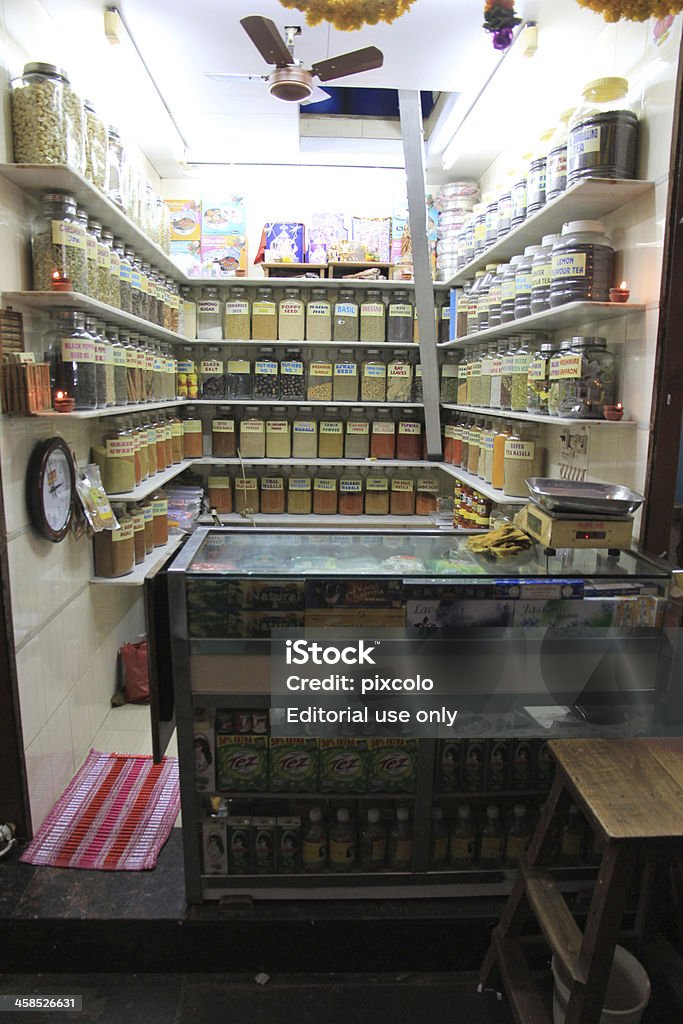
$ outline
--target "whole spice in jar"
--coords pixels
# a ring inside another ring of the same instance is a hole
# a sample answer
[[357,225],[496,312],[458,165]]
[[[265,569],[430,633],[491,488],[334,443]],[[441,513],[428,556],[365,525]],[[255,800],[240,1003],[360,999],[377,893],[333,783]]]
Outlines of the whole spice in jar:
[[365,484],[365,514],[370,515],[388,515],[389,511],[389,479],[385,476],[374,475],[366,477]]
[[277,306],[275,302],[272,288],[265,287],[256,289],[256,295],[252,304],[251,319],[251,339],[256,340],[277,340],[278,319]]
[[313,415],[312,407],[299,407],[294,417],[292,425],[292,457],[306,459],[316,458],[318,454],[318,425]]
[[441,367],[440,382],[440,398],[441,402],[449,404],[458,404],[458,375],[461,356],[460,352],[449,351],[444,362]]
[[[156,426],[154,420],[148,420],[145,425],[147,432],[147,440],[148,460],[150,476],[154,475],[158,472],[157,457],[156,434]],[[181,446],[182,444],[182,433],[181,435]],[[181,430],[182,432],[182,423]]]
[[322,474],[315,476],[313,484],[313,513],[323,515],[337,514],[337,478]]
[[398,290],[392,294],[388,304],[386,325],[387,341],[394,343],[412,343],[414,308],[407,291]]
[[518,349],[519,345],[518,339],[514,337],[510,339],[507,350],[503,356],[503,363],[501,377],[501,391],[500,408],[504,410],[510,410],[512,402],[512,385],[514,362],[514,356]]
[[346,427],[344,449],[344,458],[349,459],[366,459],[369,455],[369,447],[370,427],[367,417],[362,408],[353,408],[350,413],[345,426]]
[[239,439],[239,448],[238,453],[242,459],[265,458],[265,420],[258,407],[254,407],[240,422]]
[[555,346],[550,341],[541,344],[530,360],[527,377],[527,412],[548,415],[549,374],[551,356],[555,350]]
[[418,477],[416,488],[415,515],[427,516],[435,512],[437,507],[437,500],[440,490],[439,484],[437,478],[424,476],[426,477]]
[[351,515],[355,516],[363,514],[363,485],[362,478],[359,473],[356,473],[352,470],[347,470],[339,481],[338,513],[341,515]]
[[279,399],[280,395],[279,369],[278,362],[274,359],[272,350],[265,349],[260,351],[254,365],[254,373],[253,392],[254,398],[261,399],[265,398],[275,400]]
[[14,160],[19,163],[65,164],[82,173],[86,170],[85,120],[81,100],[71,87],[66,70],[53,65],[39,62],[26,63],[21,77],[11,82],[11,99]]
[[234,486],[234,509],[235,513],[245,516],[255,514],[259,512],[259,497],[258,478],[254,476],[244,476],[240,474],[235,477]]
[[348,289],[341,289],[334,307],[333,332],[333,338],[334,342],[345,341],[359,341],[359,308],[352,291]]
[[330,341],[332,337],[332,304],[328,298],[325,289],[316,288],[311,291],[309,300],[306,306],[306,338],[310,341]]
[[365,342],[384,342],[386,335],[386,308],[379,290],[370,289],[366,293],[360,305],[359,315],[360,319],[360,341]]
[[224,306],[224,337],[228,340],[249,340],[251,327],[250,305],[247,295],[247,290],[243,287],[232,287]]
[[224,371],[224,365],[218,347],[206,349],[205,356],[200,362],[200,375],[199,379],[201,394],[204,399],[222,399],[226,397],[226,385]]
[[244,399],[250,399],[252,396],[252,389],[251,366],[250,360],[241,358],[230,358],[227,363],[226,386],[226,397],[233,400]]
[[220,514],[228,514],[232,512],[232,501],[231,478],[226,474],[222,473],[214,466],[214,471],[208,476],[207,485],[207,491],[209,504],[211,508]]
[[187,459],[190,458],[201,458],[203,454],[203,434],[202,422],[199,415],[193,407],[189,407],[183,411],[183,457]]
[[527,406],[528,374],[530,359],[529,343],[534,341],[533,336],[521,336],[517,351],[513,354],[511,400],[511,411],[526,412]]
[[85,315],[76,311],[66,310],[53,313],[53,322],[48,337],[46,361],[50,363],[51,384],[54,390],[60,389],[75,400],[75,410],[95,409],[97,405],[97,393],[95,341],[85,328]]
[[582,178],[591,177],[633,179],[636,174],[638,135],[638,118],[627,101],[628,79],[611,77],[588,82],[583,92],[584,101],[570,118],[567,148],[567,181],[569,186]]
[[381,358],[378,350],[370,350],[362,364],[361,375],[361,401],[382,402],[386,401],[386,378],[387,370],[385,362]]
[[167,467],[171,467],[173,463],[173,439],[172,424],[170,418],[164,416],[163,420],[165,452],[166,454],[166,463]]
[[286,288],[283,297],[280,301],[278,312],[278,339],[286,341],[303,341],[305,330],[305,308],[300,289],[296,288]]
[[615,357],[607,348],[607,340],[603,337],[575,337],[568,352],[560,355],[558,412],[559,416],[582,419],[603,419],[605,405],[613,405],[615,400]]
[[307,393],[306,397],[308,401],[328,401],[332,400],[333,387],[333,364],[325,360],[317,360],[309,363],[308,370],[308,380]]
[[378,459],[395,459],[395,431],[396,425],[387,410],[380,410],[372,423],[371,432],[370,457]]
[[344,444],[343,431],[343,423],[339,414],[332,409],[325,409],[319,424],[319,444],[318,453],[320,458],[331,459],[341,459],[343,455]]
[[388,365],[387,370],[387,402],[410,402],[412,390],[412,366],[405,352],[398,352]]
[[409,516],[414,514],[415,508],[415,482],[411,477],[401,476],[394,476],[391,481],[390,506],[389,511],[391,515]]
[[121,308],[120,271],[120,257],[114,246],[114,240],[113,233],[105,227],[102,232],[102,238],[108,250],[108,260],[110,277],[108,295],[109,293],[109,304],[117,308]]
[[291,454],[291,442],[290,425],[289,421],[277,415],[266,418],[266,458],[273,459],[289,458]]
[[276,466],[270,471],[269,475],[260,477],[260,490],[261,512],[265,514],[277,515],[284,514],[286,509],[285,486],[285,478]]
[[119,426],[105,434],[102,445],[95,445],[93,453],[95,461],[99,468],[104,490],[109,494],[122,493],[132,491],[135,487],[135,468],[134,463],[135,441],[131,431]]
[[119,523],[119,528],[115,530],[104,530],[95,534],[94,543],[95,572],[96,576],[109,579],[121,577],[133,571],[135,564],[135,553],[134,526],[132,518],[122,511],[115,507],[115,514]]
[[417,364],[414,369],[414,373],[412,393],[412,402],[415,404],[422,404],[424,399],[423,389],[422,364]]
[[354,402],[358,400],[358,371],[357,364],[353,357],[352,350],[340,350],[339,359],[334,363],[333,378],[333,401]]
[[299,351],[287,350],[280,364],[280,399],[295,402],[304,400],[306,396],[306,391],[304,371],[304,364]]
[[148,500],[142,507],[144,519],[145,535],[145,554],[148,555],[153,551],[154,547],[153,509],[151,500]]
[[312,505],[312,482],[310,474],[304,470],[296,470],[289,476],[287,483],[287,510],[288,514],[306,515],[311,513]]
[[78,218],[75,197],[60,193],[46,193],[41,197],[42,211],[34,224],[32,236],[33,278],[33,289],[50,291],[56,275],[64,280],[70,280],[72,289],[83,294],[88,294],[88,267],[86,229]]
[[143,562],[146,554],[145,547],[145,529],[144,512],[142,507],[136,506],[131,509],[130,515],[133,523],[134,553],[135,564],[139,564]]
[[402,410],[399,420],[396,442],[396,456],[397,460],[419,461],[422,454],[422,424],[413,418],[410,410]]
[[237,446],[235,420],[230,408],[220,408],[211,423],[212,448],[212,455],[224,458],[232,458],[236,456]]

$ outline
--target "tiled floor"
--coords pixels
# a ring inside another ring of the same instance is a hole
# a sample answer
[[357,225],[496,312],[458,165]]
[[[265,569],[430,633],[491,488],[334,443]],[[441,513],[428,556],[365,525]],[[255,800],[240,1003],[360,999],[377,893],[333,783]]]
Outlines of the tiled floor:
[[[138,705],[128,704],[121,707],[111,709],[103,725],[94,738],[92,745],[98,751],[137,754],[152,754],[152,745],[150,719],[150,709],[148,705]],[[177,756],[177,740],[175,733],[166,752],[170,756]]]

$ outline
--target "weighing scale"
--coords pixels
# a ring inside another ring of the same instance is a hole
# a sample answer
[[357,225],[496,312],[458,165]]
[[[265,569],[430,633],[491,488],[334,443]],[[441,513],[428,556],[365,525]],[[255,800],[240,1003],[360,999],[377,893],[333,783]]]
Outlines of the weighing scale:
[[580,517],[571,513],[552,512],[534,503],[529,503],[515,517],[516,524],[533,538],[544,546],[547,554],[555,554],[556,550],[565,548],[584,549],[596,548],[608,549],[609,553],[617,555],[623,550],[629,549],[632,544],[633,518],[629,515],[609,517],[584,514]]

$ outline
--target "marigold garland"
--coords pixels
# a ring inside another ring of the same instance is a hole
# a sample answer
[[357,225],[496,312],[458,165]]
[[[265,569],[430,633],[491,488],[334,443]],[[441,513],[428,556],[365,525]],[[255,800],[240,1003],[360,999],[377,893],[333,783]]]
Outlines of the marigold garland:
[[608,22],[614,23],[622,19],[639,22],[647,21],[651,18],[663,18],[680,13],[683,9],[683,0],[577,0],[580,6],[586,7],[603,15],[604,19]]
[[381,21],[391,23],[408,11],[416,0],[280,0],[281,5],[289,9],[295,9],[304,13],[308,25],[315,26],[324,21],[330,22],[336,29],[344,31],[354,31],[360,29],[364,24],[375,25]]

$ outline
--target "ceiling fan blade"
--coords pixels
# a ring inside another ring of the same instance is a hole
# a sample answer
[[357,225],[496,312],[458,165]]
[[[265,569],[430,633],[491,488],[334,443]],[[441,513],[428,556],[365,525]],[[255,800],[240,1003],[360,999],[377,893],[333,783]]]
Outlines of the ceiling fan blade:
[[371,46],[312,64],[311,72],[324,82],[375,69],[383,66],[383,54],[378,48]]
[[267,63],[279,66],[290,65],[294,63],[294,59],[273,21],[262,16],[252,15],[241,19],[240,23],[263,58]]
[[313,86],[313,91],[311,95],[308,99],[301,101],[300,105],[303,106],[320,103],[330,98],[330,94],[324,90],[316,86]]

